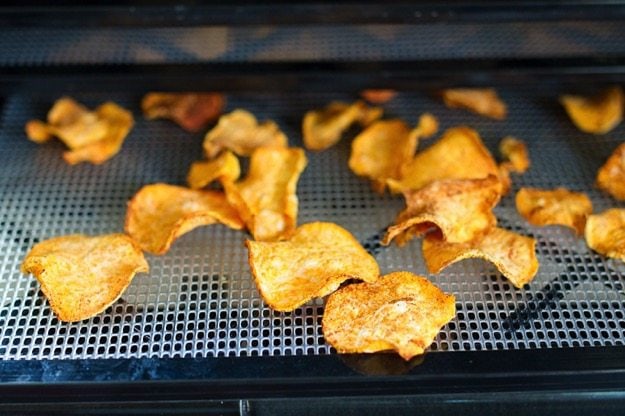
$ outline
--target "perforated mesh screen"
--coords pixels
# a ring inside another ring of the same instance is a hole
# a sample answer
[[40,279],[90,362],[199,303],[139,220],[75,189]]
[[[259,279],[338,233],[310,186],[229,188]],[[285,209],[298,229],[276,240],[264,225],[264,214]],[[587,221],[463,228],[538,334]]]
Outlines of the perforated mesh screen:
[[[275,313],[263,305],[250,276],[243,244],[245,234],[216,225],[199,228],[178,240],[167,255],[148,258],[152,272],[137,276],[121,300],[99,316],[83,322],[69,324],[56,321],[34,278],[19,273],[20,261],[32,245],[47,238],[70,233],[96,234],[122,231],[127,199],[142,185],[159,181],[182,184],[191,161],[201,158],[202,134],[189,135],[167,121],[144,121],[140,116],[120,154],[102,166],[87,165],[67,166],[61,159],[62,144],[35,145],[24,138],[23,127],[28,118],[44,116],[51,102],[17,94],[6,98],[0,121],[0,352],[1,359],[85,358],[323,354],[332,351],[323,341],[320,323],[324,302],[319,299],[291,313]],[[429,278],[446,291],[456,294],[458,315],[441,332],[431,349],[456,351],[622,344],[625,336],[624,264],[594,254],[567,229],[557,227],[531,228],[515,211],[513,197],[520,186],[554,187],[559,185],[588,192],[597,211],[621,204],[593,189],[594,174],[625,133],[622,126],[606,136],[594,137],[579,132],[570,124],[555,99],[545,100],[511,91],[501,92],[511,111],[507,121],[499,122],[448,109],[424,95],[402,94],[387,106],[388,114],[414,122],[425,109],[439,116],[443,129],[462,123],[477,127],[491,151],[503,135],[514,135],[528,142],[533,165],[527,174],[514,177],[514,188],[495,210],[502,226],[537,238],[540,271],[528,289],[516,290],[489,263],[479,260],[462,261]],[[309,163],[299,182],[300,223],[318,220],[337,222],[351,231],[376,257],[383,273],[402,269],[427,275],[418,240],[404,248],[379,246],[380,234],[403,206],[402,198],[378,195],[348,170],[349,137],[337,147],[321,153],[308,153]],[[299,128],[303,112],[338,98],[349,99],[354,97],[321,95],[254,95],[230,96],[228,108],[244,107],[263,118],[274,118],[296,146],[301,143]],[[76,97],[91,107],[110,98],[139,114],[139,98],[113,93]]]

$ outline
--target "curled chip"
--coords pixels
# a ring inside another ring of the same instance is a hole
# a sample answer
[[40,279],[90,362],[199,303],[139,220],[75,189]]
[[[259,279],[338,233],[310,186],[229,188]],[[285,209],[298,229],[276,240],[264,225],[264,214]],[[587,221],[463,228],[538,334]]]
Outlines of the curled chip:
[[334,291],[346,280],[353,278],[371,282],[379,277],[379,268],[375,260],[348,231],[333,223],[315,222],[303,225],[296,229],[290,240],[278,242],[258,242],[249,240],[245,241],[249,251],[249,262],[258,290],[267,304],[277,311],[290,311],[302,305],[311,299],[325,296]]
[[65,143],[70,150],[63,153],[64,160],[71,165],[83,162],[90,162],[99,165],[117,154],[134,123],[131,113],[112,102],[108,102],[101,105],[93,112],[88,111],[87,109],[70,98],[65,97],[58,100],[47,115],[48,123],[32,120],[27,123],[25,130],[29,139],[38,143],[42,143],[55,136]]
[[625,200],[625,142],[617,147],[602,167],[598,171],[596,182],[599,188],[620,200]]
[[287,238],[291,235],[296,226],[298,207],[298,201],[296,193],[297,182],[301,173],[307,165],[307,159],[302,148],[259,148],[252,154],[247,176],[242,180],[236,183],[228,181],[222,181],[229,202],[236,208],[248,229],[256,240],[266,241]]
[[586,97],[574,95],[564,95],[560,97],[560,101],[569,116],[578,129],[584,132],[596,134],[603,134],[607,133],[614,128],[621,122],[623,113],[624,99],[622,88],[614,86],[592,97]]
[[191,132],[196,132],[200,130],[204,127],[211,121],[215,120],[221,114],[225,104],[225,99],[223,95],[218,93],[163,93],[153,92],[145,95],[142,100],[141,104],[142,110],[146,118],[150,119],[163,118],[170,119],[178,124],[184,129]]
[[447,266],[460,260],[471,258],[481,258],[493,263],[502,274],[511,281],[514,286],[520,288],[531,281],[537,272],[539,264],[535,252],[536,239],[517,234],[504,229],[495,227],[476,239],[465,243],[450,243],[443,240],[434,233],[428,234],[423,241],[422,252],[430,273],[438,273]]
[[442,97],[447,107],[452,108],[462,108],[484,116],[499,120],[505,119],[507,114],[507,109],[506,105],[498,96],[495,90],[491,88],[479,89],[472,89],[463,88],[459,89],[447,89],[442,92]]
[[219,179],[223,181],[236,181],[240,175],[240,165],[236,156],[229,151],[225,151],[213,160],[196,162],[192,163],[191,167],[187,176],[187,181],[191,189],[200,189],[206,186],[215,180]]
[[403,168],[401,180],[389,179],[387,182],[392,192],[399,192],[409,190],[417,190],[436,180],[447,179],[463,179],[484,178],[490,175],[499,175],[498,167],[491,155],[482,142],[477,132],[469,127],[455,127],[446,131],[441,139],[425,150],[420,152]]
[[516,196],[516,206],[519,213],[530,223],[537,226],[550,225],[561,225],[569,227],[575,230],[578,235],[581,235],[584,231],[587,216],[592,213],[592,204],[588,196],[583,193],[576,192],[572,192],[564,188],[557,188],[553,190],[548,190],[533,188],[521,188]]
[[407,272],[394,272],[378,278],[376,282],[352,284],[339,289],[328,298],[322,320],[324,339],[340,353],[368,353],[389,350],[395,350],[405,361],[423,353],[434,340],[437,334],[456,314],[454,296],[443,292],[424,277]]
[[159,255],[166,253],[175,239],[199,226],[212,224],[218,222],[222,223],[233,229],[241,229],[244,225],[236,210],[230,205],[222,192],[213,191],[193,190],[177,186],[159,183],[145,186],[137,192],[129,203],[125,223],[125,230],[145,251]]
[[605,211],[599,214],[591,215],[587,218],[585,229],[585,236],[586,242],[590,248],[599,253],[609,257],[625,261],[625,209],[612,208]]
[[61,321],[73,322],[89,318],[103,311],[117,300],[128,286],[137,272],[149,272],[149,267],[140,248],[125,234],[110,234],[101,236],[92,237],[81,235],[71,235],[49,239],[35,245],[24,259],[20,270],[24,273],[32,273],[40,283],[42,292],[47,298],[52,309]]
[[501,194],[506,195],[510,190],[512,186],[512,182],[510,176],[510,172],[514,170],[511,162],[503,162],[498,165],[498,176],[501,183]]
[[504,159],[508,161],[509,165],[507,165],[512,172],[521,173],[526,172],[530,165],[530,161],[527,148],[524,142],[512,137],[504,137],[499,144],[499,151]]
[[254,115],[246,110],[237,109],[229,113],[221,116],[216,126],[206,134],[203,144],[204,151],[207,158],[211,159],[218,155],[223,149],[229,149],[238,155],[243,156],[250,156],[255,149],[262,147],[286,147],[288,142],[286,135],[281,131],[279,127],[274,121],[268,120],[260,124]]
[[310,111],[305,114],[302,127],[304,144],[307,149],[314,150],[324,150],[334,145],[339,141],[342,135],[353,123],[358,122],[365,127],[381,117],[383,110],[377,107],[370,107],[360,100],[352,104],[340,102],[333,102],[323,109]]
[[368,89],[361,92],[362,98],[371,103],[376,104],[383,104],[391,100],[397,95],[397,91],[390,89]]

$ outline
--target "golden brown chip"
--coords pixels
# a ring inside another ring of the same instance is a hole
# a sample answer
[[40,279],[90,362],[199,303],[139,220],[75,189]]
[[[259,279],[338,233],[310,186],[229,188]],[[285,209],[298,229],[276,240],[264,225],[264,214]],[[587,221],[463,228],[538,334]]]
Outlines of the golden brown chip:
[[592,204],[588,196],[583,193],[577,192],[572,192],[564,188],[557,188],[553,190],[548,190],[533,188],[521,188],[516,196],[516,206],[519,213],[530,223],[537,226],[552,225],[562,225],[572,228],[579,235],[583,234],[587,216],[592,213]]
[[407,272],[395,272],[380,277],[373,283],[361,283],[348,285],[333,293],[327,300],[322,321],[324,339],[340,353],[368,353],[387,350],[394,350],[406,360],[423,353],[434,340],[441,328],[455,317],[455,296],[443,292],[424,277]]
[[184,129],[191,132],[196,132],[200,130],[204,127],[211,121],[215,120],[221,114],[225,104],[225,97],[219,93],[161,93],[153,92],[145,95],[142,100],[141,107],[146,118],[150,119],[163,118],[172,120]]
[[625,261],[625,209],[612,208],[605,211],[599,214],[591,215],[587,218],[585,229],[585,236],[586,242],[590,248],[599,253],[609,257]]
[[229,151],[225,151],[215,159],[208,161],[193,162],[187,177],[187,181],[191,189],[200,189],[206,186],[215,180],[220,179],[223,181],[236,181],[240,175],[240,165],[236,156]]
[[452,108],[462,108],[484,116],[499,120],[505,119],[507,114],[507,106],[498,96],[495,90],[491,88],[478,89],[461,88],[457,89],[447,89],[442,92],[443,100],[447,107]]
[[361,96],[367,101],[374,104],[383,104],[391,100],[397,95],[397,91],[390,89],[369,89],[361,92]]
[[536,239],[517,234],[507,230],[495,227],[491,229],[485,234],[469,242],[463,243],[452,243],[446,242],[433,232],[425,236],[422,248],[424,258],[430,273],[438,273],[447,266],[460,260],[471,258],[481,258],[493,263],[502,274],[511,281],[514,286],[520,288],[531,281],[537,272],[539,264],[535,252]]
[[599,188],[611,195],[615,198],[621,200],[625,200],[625,142],[617,147],[605,163],[599,170],[597,176],[596,183]]
[[501,183],[501,188],[502,186],[501,193],[502,195],[506,195],[510,190],[512,186],[512,180],[511,182],[510,172],[515,170],[511,162],[503,162],[498,165],[498,176]]
[[252,154],[249,169],[246,177],[237,183],[224,181],[223,184],[228,200],[232,206],[236,208],[248,229],[256,240],[267,241],[288,238],[296,227],[298,207],[298,201],[296,193],[297,182],[301,173],[307,165],[307,159],[302,148],[259,148]]
[[32,273],[40,283],[42,292],[47,298],[52,309],[60,320],[70,322],[87,319],[103,311],[117,300],[128,286],[136,273],[149,271],[149,267],[139,247],[125,234],[110,234],[101,236],[92,237],[81,235],[71,235],[49,239],[35,245],[24,259],[20,270],[24,273]]
[[307,149],[320,151],[329,148],[339,141],[343,133],[353,124],[358,122],[365,127],[382,116],[383,110],[377,107],[369,107],[363,101],[358,101],[352,104],[338,102],[333,102],[323,109],[310,111],[305,114],[302,126],[304,144]]
[[221,116],[216,126],[206,134],[203,144],[204,151],[207,158],[211,159],[218,155],[223,149],[228,149],[241,156],[250,156],[255,149],[262,147],[286,147],[288,143],[288,139],[275,122],[270,120],[259,123],[254,115],[246,110],[237,109],[229,113]]
[[388,245],[394,238],[399,237],[397,241],[400,246],[409,241],[412,237],[424,234],[434,227],[438,228],[446,241],[459,243],[468,241],[473,239],[496,225],[496,218],[492,212],[492,208],[496,205],[500,198],[501,192],[501,185],[499,179],[492,175],[484,179],[457,179],[436,181],[417,191],[408,191],[404,194],[407,206],[399,215],[396,220],[396,225],[389,227],[381,244]]
[[230,205],[222,192],[213,191],[193,190],[182,187],[159,183],[145,186],[137,192],[129,203],[125,223],[125,230],[145,251],[159,255],[166,253],[175,239],[199,226],[212,224],[219,222],[233,229],[241,229],[244,225],[236,210]]
[[425,112],[420,116],[419,121],[417,128],[419,131],[419,138],[427,138],[432,136],[438,132],[439,126],[438,121],[435,116],[430,113]]
[[249,262],[258,290],[267,304],[278,311],[290,311],[302,305],[311,299],[325,296],[334,291],[346,280],[354,278],[370,282],[378,278],[379,268],[375,260],[348,231],[333,223],[315,222],[303,225],[296,229],[290,240],[278,242],[258,242],[249,240],[245,241],[249,251]]
[[400,180],[388,179],[388,185],[392,192],[399,192],[410,190],[417,190],[436,180],[447,179],[463,179],[484,178],[490,175],[499,175],[498,167],[491,155],[482,142],[477,132],[469,127],[456,127],[446,131],[441,139],[425,150],[418,153],[404,168]]
[[624,101],[623,91],[620,87],[614,86],[592,97],[586,97],[574,95],[564,95],[560,97],[560,101],[572,121],[581,131],[596,134],[605,134],[617,126],[622,120]]
[[530,165],[529,155],[525,143],[521,140],[508,136],[501,140],[499,144],[499,151],[504,159],[506,159],[510,163],[509,167],[516,173],[522,173],[526,172]]

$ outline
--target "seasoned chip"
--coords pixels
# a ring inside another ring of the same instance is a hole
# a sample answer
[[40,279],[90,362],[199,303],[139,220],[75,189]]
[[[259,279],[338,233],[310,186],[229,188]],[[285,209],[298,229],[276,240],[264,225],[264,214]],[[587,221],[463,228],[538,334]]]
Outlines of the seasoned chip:
[[407,272],[395,272],[378,278],[376,282],[352,284],[339,289],[328,298],[322,320],[324,339],[340,353],[368,353],[387,350],[394,350],[406,360],[423,353],[434,340],[437,334],[456,314],[454,296],[443,292],[424,277]]
[[496,225],[496,218],[492,212],[492,208],[496,205],[500,198],[501,192],[501,185],[499,179],[492,175],[484,179],[456,179],[436,181],[417,191],[408,191],[404,193],[407,206],[405,210],[401,212],[396,220],[396,225],[389,227],[381,244],[388,245],[394,238],[398,237],[398,244],[403,245],[413,237],[426,233],[433,227],[437,227],[447,242],[465,242],[473,239]]
[[89,318],[103,311],[117,300],[128,286],[136,273],[149,271],[149,267],[139,247],[125,234],[110,234],[93,237],[82,235],[71,235],[53,238],[36,244],[26,256],[21,267],[22,273],[32,273],[40,283],[42,292],[47,298],[52,309],[61,321],[73,322]]
[[145,95],[142,100],[141,107],[146,118],[151,119],[161,118],[170,119],[174,121],[184,129],[191,132],[197,132],[207,125],[211,121],[217,119],[222,112],[225,103],[225,99],[223,95],[218,93],[163,93],[153,92]]
[[297,182],[301,173],[307,165],[307,159],[302,148],[259,148],[252,154],[247,176],[237,183],[224,180],[223,185],[229,202],[236,208],[247,227],[256,240],[267,241],[288,238],[296,227],[298,207],[298,201],[296,193]]
[[495,227],[491,229],[484,235],[466,243],[452,243],[446,242],[434,233],[428,234],[423,241],[422,252],[430,273],[438,273],[447,266],[460,260],[471,258],[481,258],[493,263],[502,274],[511,281],[514,286],[520,288],[531,281],[537,272],[539,266],[535,251],[536,239],[520,235],[507,230]]
[[523,141],[508,136],[501,140],[499,144],[499,151],[504,159],[509,160],[509,168],[511,168],[513,172],[520,173],[526,172],[530,165],[530,161],[526,145]]
[[369,89],[361,92],[361,96],[367,101],[374,104],[383,104],[391,100],[397,95],[397,91],[390,89]]
[[564,188],[557,188],[553,190],[548,190],[533,188],[521,188],[516,196],[516,206],[519,213],[530,223],[537,226],[552,225],[561,225],[569,227],[575,230],[578,235],[581,235],[584,231],[587,216],[592,213],[592,204],[588,196],[583,193],[577,192],[572,192]]
[[350,279],[358,279],[370,282],[375,280],[379,275],[379,268],[375,260],[348,231],[333,223],[315,222],[303,225],[296,229],[290,240],[278,242],[258,242],[249,240],[245,241],[249,251],[249,262],[258,290],[267,304],[277,311],[290,311],[302,305],[311,299],[325,296],[337,289],[343,281]]
[[591,215],[588,217],[585,228],[585,236],[586,242],[590,248],[599,253],[609,257],[625,261],[625,209],[612,208],[605,211],[599,214]]
[[207,158],[211,159],[218,155],[223,149],[229,149],[238,155],[243,156],[249,156],[256,149],[262,147],[286,147],[288,142],[286,135],[282,132],[277,124],[273,121],[269,120],[259,123],[254,115],[246,110],[237,109],[229,113],[221,116],[216,126],[206,134],[203,144],[204,151]]
[[625,200],[625,142],[617,147],[602,167],[598,171],[596,182],[598,187],[619,200]]
[[361,101],[356,102],[352,104],[338,102],[333,102],[323,109],[310,111],[305,114],[302,127],[304,144],[307,149],[314,150],[324,150],[332,146],[338,142],[343,134],[353,123],[358,122],[365,127],[381,117],[383,110],[377,107],[370,107]]
[[605,134],[617,126],[622,120],[624,101],[623,91],[620,87],[614,86],[592,97],[586,97],[574,95],[565,95],[560,97],[560,101],[569,116],[573,122],[581,131],[596,134]]
[[244,225],[236,210],[230,205],[222,192],[213,191],[193,190],[177,186],[159,183],[145,186],[137,192],[129,203],[126,215],[125,230],[145,251],[159,255],[166,253],[175,239],[199,226],[220,222],[234,229],[241,229]]
[[442,92],[442,96],[445,104],[450,108],[460,108],[468,110],[481,115],[499,120],[505,119],[507,114],[507,109],[506,105],[498,96],[495,90],[491,88],[477,89],[462,88],[458,89],[447,89]]
[[512,186],[512,180],[511,182],[510,172],[515,170],[511,162],[503,162],[498,165],[498,176],[501,183],[501,194],[506,195],[510,190]]
[[389,179],[387,182],[392,192],[399,192],[409,190],[417,190],[436,180],[445,179],[463,179],[484,178],[490,175],[499,175],[499,170],[491,155],[482,142],[477,132],[469,127],[456,127],[446,131],[442,138],[437,142],[422,152],[418,152],[414,159],[404,167],[401,180]]
[[215,180],[220,179],[230,181],[236,181],[240,175],[240,165],[236,156],[229,151],[225,151],[215,159],[209,161],[193,162],[187,177],[187,181],[191,189],[200,189],[206,186]]

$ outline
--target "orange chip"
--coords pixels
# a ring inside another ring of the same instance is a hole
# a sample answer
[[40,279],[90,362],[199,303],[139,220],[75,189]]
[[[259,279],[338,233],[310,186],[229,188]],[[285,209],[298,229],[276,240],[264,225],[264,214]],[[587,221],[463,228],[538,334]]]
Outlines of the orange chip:
[[290,311],[302,305],[311,299],[325,296],[334,291],[346,280],[354,278],[370,282],[378,278],[379,268],[375,260],[348,231],[333,223],[316,222],[303,225],[296,229],[290,240],[278,242],[258,242],[249,240],[245,241],[249,251],[249,262],[257,287],[265,302],[274,309],[280,311]]
[[526,172],[530,165],[529,155],[526,146],[524,142],[515,138],[508,136],[501,140],[499,144],[499,151],[504,159],[509,160],[509,166],[515,173],[522,173]]
[[251,156],[250,165],[247,176],[237,183],[224,181],[223,185],[229,202],[236,208],[247,227],[256,240],[266,241],[288,238],[295,229],[297,220],[298,202],[296,191],[297,183],[301,173],[307,165],[307,159],[302,148],[258,148]]
[[442,91],[442,97],[447,107],[452,108],[462,108],[484,116],[499,120],[505,119],[507,114],[507,106],[498,96],[495,90],[491,88],[477,89],[462,88],[458,89],[449,89]]
[[537,226],[552,225],[561,225],[569,227],[575,230],[579,236],[583,233],[587,216],[592,213],[592,204],[588,196],[583,193],[576,192],[572,192],[564,188],[557,188],[553,190],[548,190],[533,188],[521,188],[516,196],[516,206],[519,213],[530,223]]
[[498,165],[498,176],[501,183],[501,194],[506,195],[510,190],[512,186],[512,182],[510,176],[510,172],[515,170],[511,162],[503,162]]
[[404,167],[401,180],[388,179],[388,185],[392,192],[399,192],[410,190],[417,190],[436,180],[447,179],[463,179],[484,178],[490,175],[499,175],[499,168],[482,142],[477,132],[469,127],[456,127],[446,131],[440,140],[425,150],[417,153],[414,159]]
[[215,159],[209,161],[193,162],[187,177],[187,181],[191,189],[200,189],[206,186],[215,180],[220,179],[223,181],[236,181],[240,175],[240,165],[236,156],[229,151],[225,151]]
[[110,234],[101,236],[92,237],[81,235],[71,235],[49,239],[35,245],[24,259],[20,270],[24,273],[32,273],[40,283],[42,292],[47,298],[53,311],[61,321],[72,322],[87,319],[102,312],[117,300],[129,285],[136,273],[149,271],[149,267],[139,247],[125,234]]
[[145,95],[142,100],[141,107],[146,118],[150,119],[163,118],[172,120],[184,129],[191,132],[197,132],[207,125],[209,122],[214,120],[221,114],[225,104],[225,98],[223,94],[215,93],[161,93],[153,92]]
[[624,101],[623,91],[620,87],[614,86],[592,97],[586,97],[574,95],[564,95],[560,97],[560,101],[569,116],[578,129],[584,132],[596,134],[606,134],[617,126],[622,120]]
[[125,223],[125,230],[145,251],[159,255],[166,253],[175,239],[199,226],[212,224],[218,222],[224,224],[233,229],[241,229],[244,225],[236,210],[230,205],[222,192],[197,190],[193,190],[177,186],[160,183],[145,186],[137,192],[129,203]]
[[361,96],[367,101],[374,104],[383,104],[391,100],[397,95],[397,91],[390,89],[368,89],[361,92]]
[[625,209],[612,208],[605,211],[599,214],[591,215],[587,218],[585,229],[585,239],[589,247],[595,251],[608,257],[625,261]]
[[500,198],[501,192],[501,185],[498,178],[492,175],[484,179],[457,179],[436,181],[417,191],[409,191],[404,194],[407,206],[405,210],[400,213],[396,221],[396,225],[389,227],[381,244],[388,245],[396,236],[400,246],[406,243],[414,236],[422,235],[434,227],[438,228],[446,241],[458,243],[468,241],[473,239],[496,225],[496,218],[492,212],[492,208],[496,205]]
[[238,155],[243,156],[250,156],[255,149],[262,147],[286,147],[288,143],[288,139],[275,122],[270,120],[259,123],[254,115],[246,110],[237,109],[229,113],[221,116],[216,126],[206,134],[203,144],[204,151],[207,158],[211,159],[218,155],[223,149],[229,149]]
[[383,110],[377,107],[370,107],[360,100],[352,104],[338,102],[333,102],[323,109],[310,111],[305,114],[302,127],[304,144],[307,149],[320,151],[329,148],[338,142],[343,134],[353,123],[358,122],[363,126],[367,126],[382,116]]
[[406,360],[423,353],[434,340],[441,328],[455,317],[455,296],[443,292],[424,277],[407,272],[395,272],[379,277],[374,283],[361,283],[348,285],[338,290],[329,297],[326,304],[322,322],[325,340],[340,353],[368,353],[389,350],[394,350]]
[[520,288],[531,281],[537,272],[539,264],[535,252],[536,239],[517,234],[507,230],[495,227],[491,229],[485,234],[472,241],[464,243],[447,243],[435,234],[428,234],[423,241],[422,251],[428,268],[431,273],[438,273],[447,266],[461,260],[469,258],[481,258],[493,263],[502,274],[511,281],[514,286]]
[[615,198],[621,200],[625,200],[625,142],[617,147],[605,163],[599,170],[597,176],[596,183],[599,188],[611,195]]

